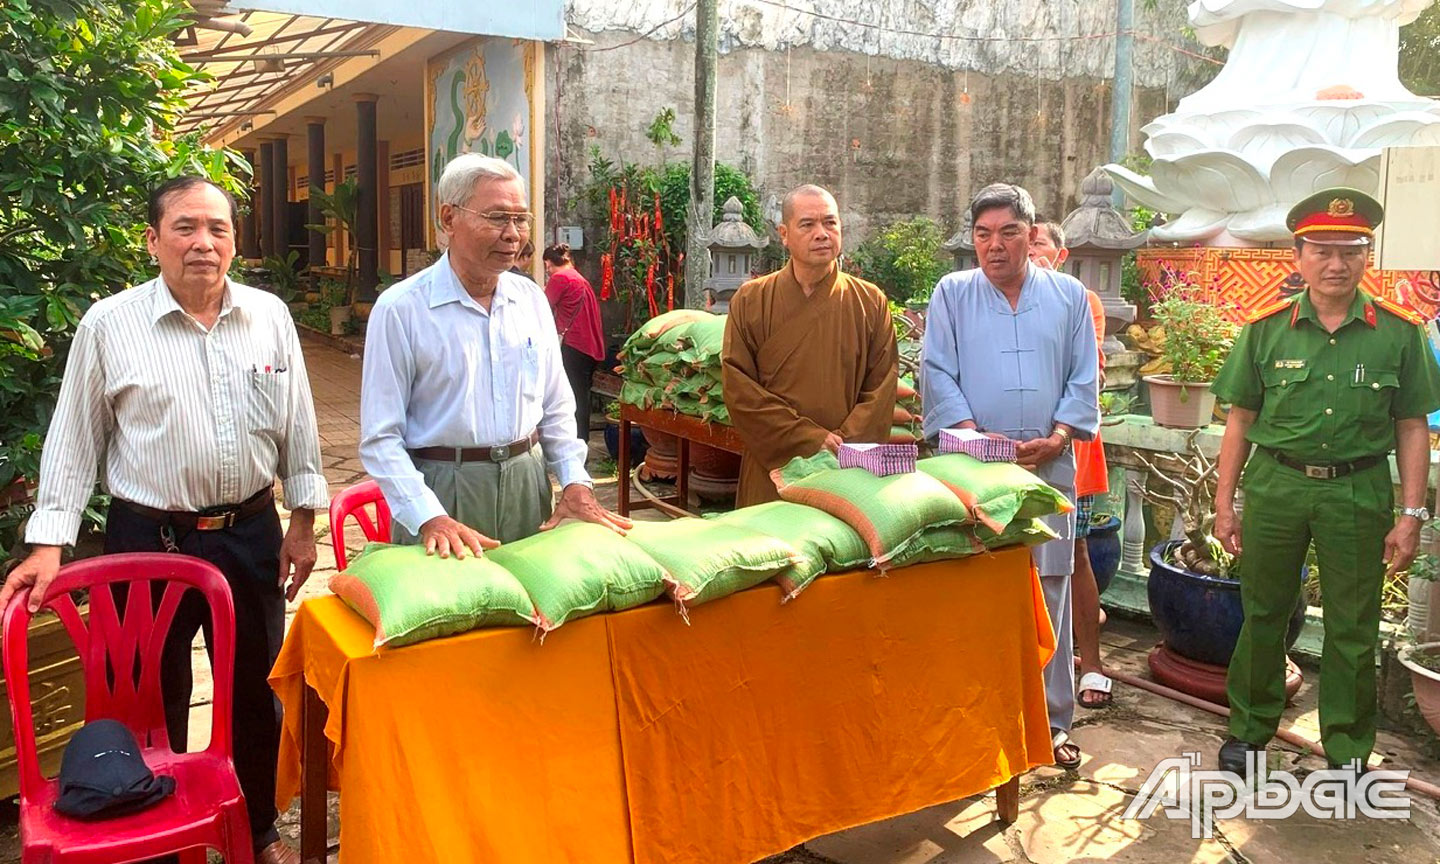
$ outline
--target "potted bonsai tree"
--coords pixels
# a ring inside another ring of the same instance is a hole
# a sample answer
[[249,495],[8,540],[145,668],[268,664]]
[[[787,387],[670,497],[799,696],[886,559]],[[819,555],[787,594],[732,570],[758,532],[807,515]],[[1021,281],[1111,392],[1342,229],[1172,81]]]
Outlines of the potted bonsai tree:
[[1240,328],[1227,318],[1217,291],[1199,286],[1196,273],[1179,274],[1167,269],[1152,293],[1152,314],[1158,325],[1150,334],[1159,358],[1141,369],[1148,387],[1152,415],[1158,425],[1182,428],[1198,428],[1209,424],[1214,408],[1214,395],[1208,389],[1228,355]]
[[[1213,534],[1217,463],[1201,452],[1197,430],[1187,439],[1186,452],[1152,455],[1136,450],[1134,454],[1147,471],[1149,483],[1137,483],[1137,489],[1150,505],[1174,510],[1183,537],[1159,543],[1149,551],[1150,571],[1146,590],[1152,618],[1165,641],[1150,658],[1151,671],[1166,684],[1223,704],[1225,673],[1245,619],[1239,593],[1244,563],[1230,557]],[[1305,604],[1302,594],[1290,619],[1285,643],[1289,648],[1298,638],[1305,619]],[[1287,694],[1292,695],[1300,684],[1298,668],[1287,679]]]

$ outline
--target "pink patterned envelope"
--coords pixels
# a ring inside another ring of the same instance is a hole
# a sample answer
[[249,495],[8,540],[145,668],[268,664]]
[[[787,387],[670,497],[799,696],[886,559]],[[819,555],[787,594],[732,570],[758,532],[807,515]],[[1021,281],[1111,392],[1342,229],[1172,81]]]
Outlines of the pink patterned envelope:
[[985,462],[1015,462],[1017,457],[1016,446],[1014,440],[992,438],[971,429],[946,429],[939,432],[939,448],[942,453],[963,453]]
[[862,468],[879,477],[915,472],[918,455],[918,447],[914,444],[847,444],[840,445],[837,455],[837,459],[841,468]]

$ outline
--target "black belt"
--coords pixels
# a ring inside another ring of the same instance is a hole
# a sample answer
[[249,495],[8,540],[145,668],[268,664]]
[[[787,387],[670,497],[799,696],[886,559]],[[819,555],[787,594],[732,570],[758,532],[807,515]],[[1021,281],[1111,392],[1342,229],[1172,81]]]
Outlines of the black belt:
[[460,463],[492,461],[503,462],[527,452],[541,440],[537,429],[527,437],[507,444],[490,447],[432,447],[412,448],[407,451],[414,457],[428,460]]
[[272,487],[265,487],[246,500],[237,504],[206,508],[200,511],[170,511],[149,507],[115,497],[112,502],[137,514],[177,529],[206,531],[223,530],[242,520],[274,507]]
[[1367,457],[1349,462],[1324,465],[1309,464],[1290,458],[1279,452],[1269,448],[1260,448],[1281,465],[1301,472],[1311,479],[1336,479],[1371,467],[1386,461],[1388,454]]

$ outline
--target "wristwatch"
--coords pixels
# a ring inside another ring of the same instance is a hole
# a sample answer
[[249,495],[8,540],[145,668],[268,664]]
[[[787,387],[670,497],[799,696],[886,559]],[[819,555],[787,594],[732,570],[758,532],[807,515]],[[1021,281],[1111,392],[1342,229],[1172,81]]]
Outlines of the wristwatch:
[[1414,508],[1412,507],[1401,508],[1401,515],[1413,517],[1417,519],[1423,524],[1431,520],[1431,512],[1425,507]]
[[1069,446],[1072,441],[1072,435],[1068,430],[1060,426],[1056,426],[1051,434],[1058,435],[1062,438],[1062,449]]

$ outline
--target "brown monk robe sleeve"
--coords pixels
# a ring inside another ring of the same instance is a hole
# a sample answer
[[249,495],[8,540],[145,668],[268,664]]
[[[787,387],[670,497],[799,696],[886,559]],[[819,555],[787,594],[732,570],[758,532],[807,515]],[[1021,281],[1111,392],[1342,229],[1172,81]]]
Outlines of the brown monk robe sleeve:
[[766,470],[780,466],[796,455],[812,455],[820,450],[828,433],[825,428],[799,415],[789,402],[760,384],[758,353],[766,334],[763,308],[756,294],[742,289],[731,299],[722,354],[722,380],[723,396],[733,425],[745,443],[747,457],[757,462]]
[[866,307],[872,323],[866,350],[866,366],[856,404],[846,417],[837,433],[844,441],[859,443],[883,443],[889,440],[894,413],[898,375],[898,350],[894,327],[885,296],[876,288],[865,283],[859,283],[866,286]]

